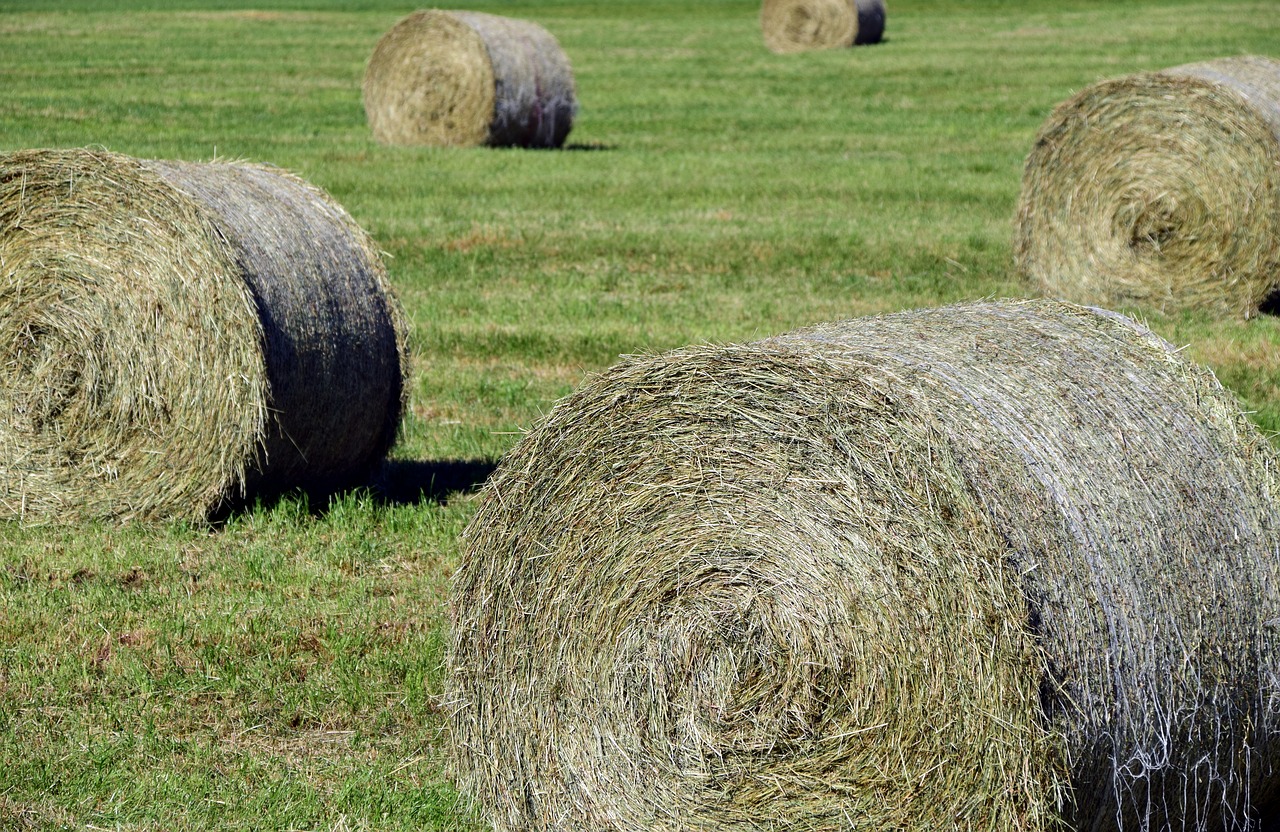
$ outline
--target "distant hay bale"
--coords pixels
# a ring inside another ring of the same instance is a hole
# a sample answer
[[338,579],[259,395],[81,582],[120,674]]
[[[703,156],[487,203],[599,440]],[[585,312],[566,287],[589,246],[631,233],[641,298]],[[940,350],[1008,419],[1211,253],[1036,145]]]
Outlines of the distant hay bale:
[[781,54],[805,51],[847,47],[881,42],[885,24],[885,3],[881,0],[764,0],[761,11],[760,22],[765,44],[771,51]]
[[1041,129],[1025,165],[1014,246],[1017,266],[1049,296],[1115,308],[1138,306],[1161,310],[1202,309],[1237,317],[1252,317],[1280,288],[1280,60],[1238,56],[1097,83],[1057,107]]
[[1065,821],[1080,829],[1245,829],[1276,785],[1277,632],[1267,624],[1280,615],[1280,519],[1275,455],[1212,376],[1127,318],[1055,301],[973,304],[830,324],[744,345],[695,347],[624,361],[561,402],[504,459],[483,493],[452,588],[447,691],[458,781],[498,830],[864,829],[1043,830]]
[[320,493],[357,481],[380,461],[396,436],[402,405],[407,329],[374,245],[344,210],[322,191],[281,170],[241,163],[149,161],[96,150],[27,150],[0,155],[0,517],[36,522],[86,519],[201,519],[244,496],[297,487]]
[[571,128],[577,107],[574,76],[567,56],[551,33],[531,22],[475,12],[430,10],[416,12],[402,19],[377,42],[367,67],[363,85],[364,105],[371,130],[380,142],[393,145],[561,147]]

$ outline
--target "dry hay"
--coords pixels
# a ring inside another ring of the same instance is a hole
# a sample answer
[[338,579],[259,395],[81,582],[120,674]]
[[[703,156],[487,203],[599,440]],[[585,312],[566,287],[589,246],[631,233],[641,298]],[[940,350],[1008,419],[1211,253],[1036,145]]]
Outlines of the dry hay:
[[765,44],[771,51],[781,54],[878,43],[882,39],[885,22],[885,5],[883,0],[764,0],[760,15],[760,23]]
[[319,189],[278,169],[239,163],[196,163],[140,160],[98,150],[26,150],[0,156],[0,516],[31,521],[88,519],[200,519],[243,496],[299,487],[322,493],[364,477],[394,441],[403,404],[406,326],[372,242],[341,207]]
[[824,325],[745,345],[695,347],[623,361],[563,401],[507,455],[482,496],[452,589],[448,697],[458,780],[498,830],[1048,829],[1065,820],[1081,829],[1248,828],[1250,802],[1265,800],[1276,771],[1276,632],[1263,624],[1280,614],[1276,458],[1210,373],[1184,362],[1170,346],[1122,316],[1044,300],[974,304]]
[[1137,306],[1168,311],[1197,308],[1231,316],[1250,317],[1280,288],[1280,62],[1261,57],[1238,57],[1199,63],[1097,83],[1057,107],[1041,129],[1025,165],[1014,246],[1017,265],[1046,295],[1114,308]]
[[430,10],[416,12],[402,19],[378,41],[367,67],[363,85],[364,104],[370,128],[380,142],[391,145],[560,147],[569,133],[577,107],[574,79],[568,58],[551,33],[531,22],[475,12]]

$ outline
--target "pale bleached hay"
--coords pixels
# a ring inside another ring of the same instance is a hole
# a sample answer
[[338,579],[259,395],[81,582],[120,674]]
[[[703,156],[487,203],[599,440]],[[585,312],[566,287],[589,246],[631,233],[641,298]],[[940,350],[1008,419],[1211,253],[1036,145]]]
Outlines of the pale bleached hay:
[[321,493],[362,479],[394,441],[402,405],[407,329],[373,244],[342,208],[320,190],[278,169],[243,164],[149,161],[96,150],[28,150],[0,156],[0,515],[32,522],[108,519],[203,519],[226,503],[295,486]]
[[1014,244],[1017,267],[1047,295],[1115,308],[1136,306],[1163,310],[1202,309],[1237,317],[1251,317],[1280,289],[1280,62],[1266,58],[1239,56],[1098,82],[1057,107],[1042,127],[1025,165]]
[[885,22],[885,3],[881,0],[764,0],[760,15],[760,24],[765,44],[771,51],[781,54],[877,43],[882,39]]
[[560,403],[505,458],[483,493],[452,588],[447,694],[458,781],[498,830],[1049,830],[1064,821],[1081,829],[1246,829],[1275,784],[1276,664],[1280,539],[1275,455],[1212,377],[1130,320],[1053,301],[975,304],[825,325],[750,344],[696,347],[623,361]]
[[549,32],[532,22],[476,12],[428,10],[415,12],[401,20],[378,41],[367,67],[363,85],[364,104],[370,128],[380,142],[391,145],[560,147],[569,133],[577,107],[575,81],[567,55]]

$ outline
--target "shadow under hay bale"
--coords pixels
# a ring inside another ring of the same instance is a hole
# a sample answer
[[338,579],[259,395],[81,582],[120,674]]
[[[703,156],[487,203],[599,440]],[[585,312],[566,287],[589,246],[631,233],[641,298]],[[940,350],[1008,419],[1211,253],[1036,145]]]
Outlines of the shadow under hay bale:
[[564,400],[506,456],[482,493],[452,590],[447,695],[459,787],[474,798],[496,830],[875,829],[1050,830],[1063,820],[1078,829],[1245,829],[1274,788],[1277,769],[1277,631],[1264,624],[1280,614],[1280,490],[1274,453],[1212,376],[1129,319],[1055,301],[972,304],[824,325],[745,345],[696,347],[624,361]]
[[231,501],[297,488],[324,494],[364,478],[377,466],[396,437],[403,403],[407,327],[373,243],[340,206],[320,190],[281,170],[242,163],[150,161],[95,150],[31,150],[0,155],[0,489],[0,516],[31,521],[205,519]]
[[568,58],[551,33],[531,22],[476,12],[431,10],[415,12],[400,21],[379,40],[368,63],[363,84],[363,98],[368,122],[376,140],[389,145],[561,147],[569,133],[577,107],[574,79]]
[[885,3],[881,0],[764,0],[760,15],[760,23],[765,44],[771,51],[781,54],[880,43],[885,25]]
[[1280,290],[1280,60],[1238,56],[1097,83],[1057,107],[1041,129],[1025,165],[1014,244],[1017,267],[1047,295],[1111,308],[1137,306],[1163,310],[1200,309],[1247,319]]
[[475,459],[467,460],[452,459],[427,461],[387,460],[374,478],[371,489],[379,501],[394,505],[408,505],[426,502],[446,503],[455,495],[472,493],[478,490],[496,468],[496,462],[488,459]]

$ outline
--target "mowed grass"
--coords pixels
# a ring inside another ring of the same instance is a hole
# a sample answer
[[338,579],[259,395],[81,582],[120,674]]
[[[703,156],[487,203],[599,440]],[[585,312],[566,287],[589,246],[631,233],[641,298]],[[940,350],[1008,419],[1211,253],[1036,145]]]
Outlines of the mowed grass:
[[[376,146],[365,128],[359,90],[365,61],[378,37],[414,7],[383,2],[0,2],[0,149],[99,145],[131,155],[180,159],[241,158],[283,165],[330,191],[378,241],[413,322],[413,395],[401,442],[378,488],[317,507],[291,498],[238,515],[216,528],[0,528],[0,829],[410,830],[476,828],[445,772],[440,664],[447,635],[447,586],[478,485],[504,452],[558,398],[623,354],[764,336],[813,322],[977,298],[1028,295],[1011,271],[1010,236],[1023,159],[1048,110],[1079,88],[1105,77],[1241,52],[1280,55],[1280,21],[1271,2],[894,1],[883,45],[779,57],[763,49],[754,2],[465,2],[452,5],[536,20],[558,37],[574,64],[582,107],[566,151],[400,149]],[[1146,313],[1147,323],[1216,371],[1266,431],[1280,430],[1280,325],[1271,316],[1244,323]]]

